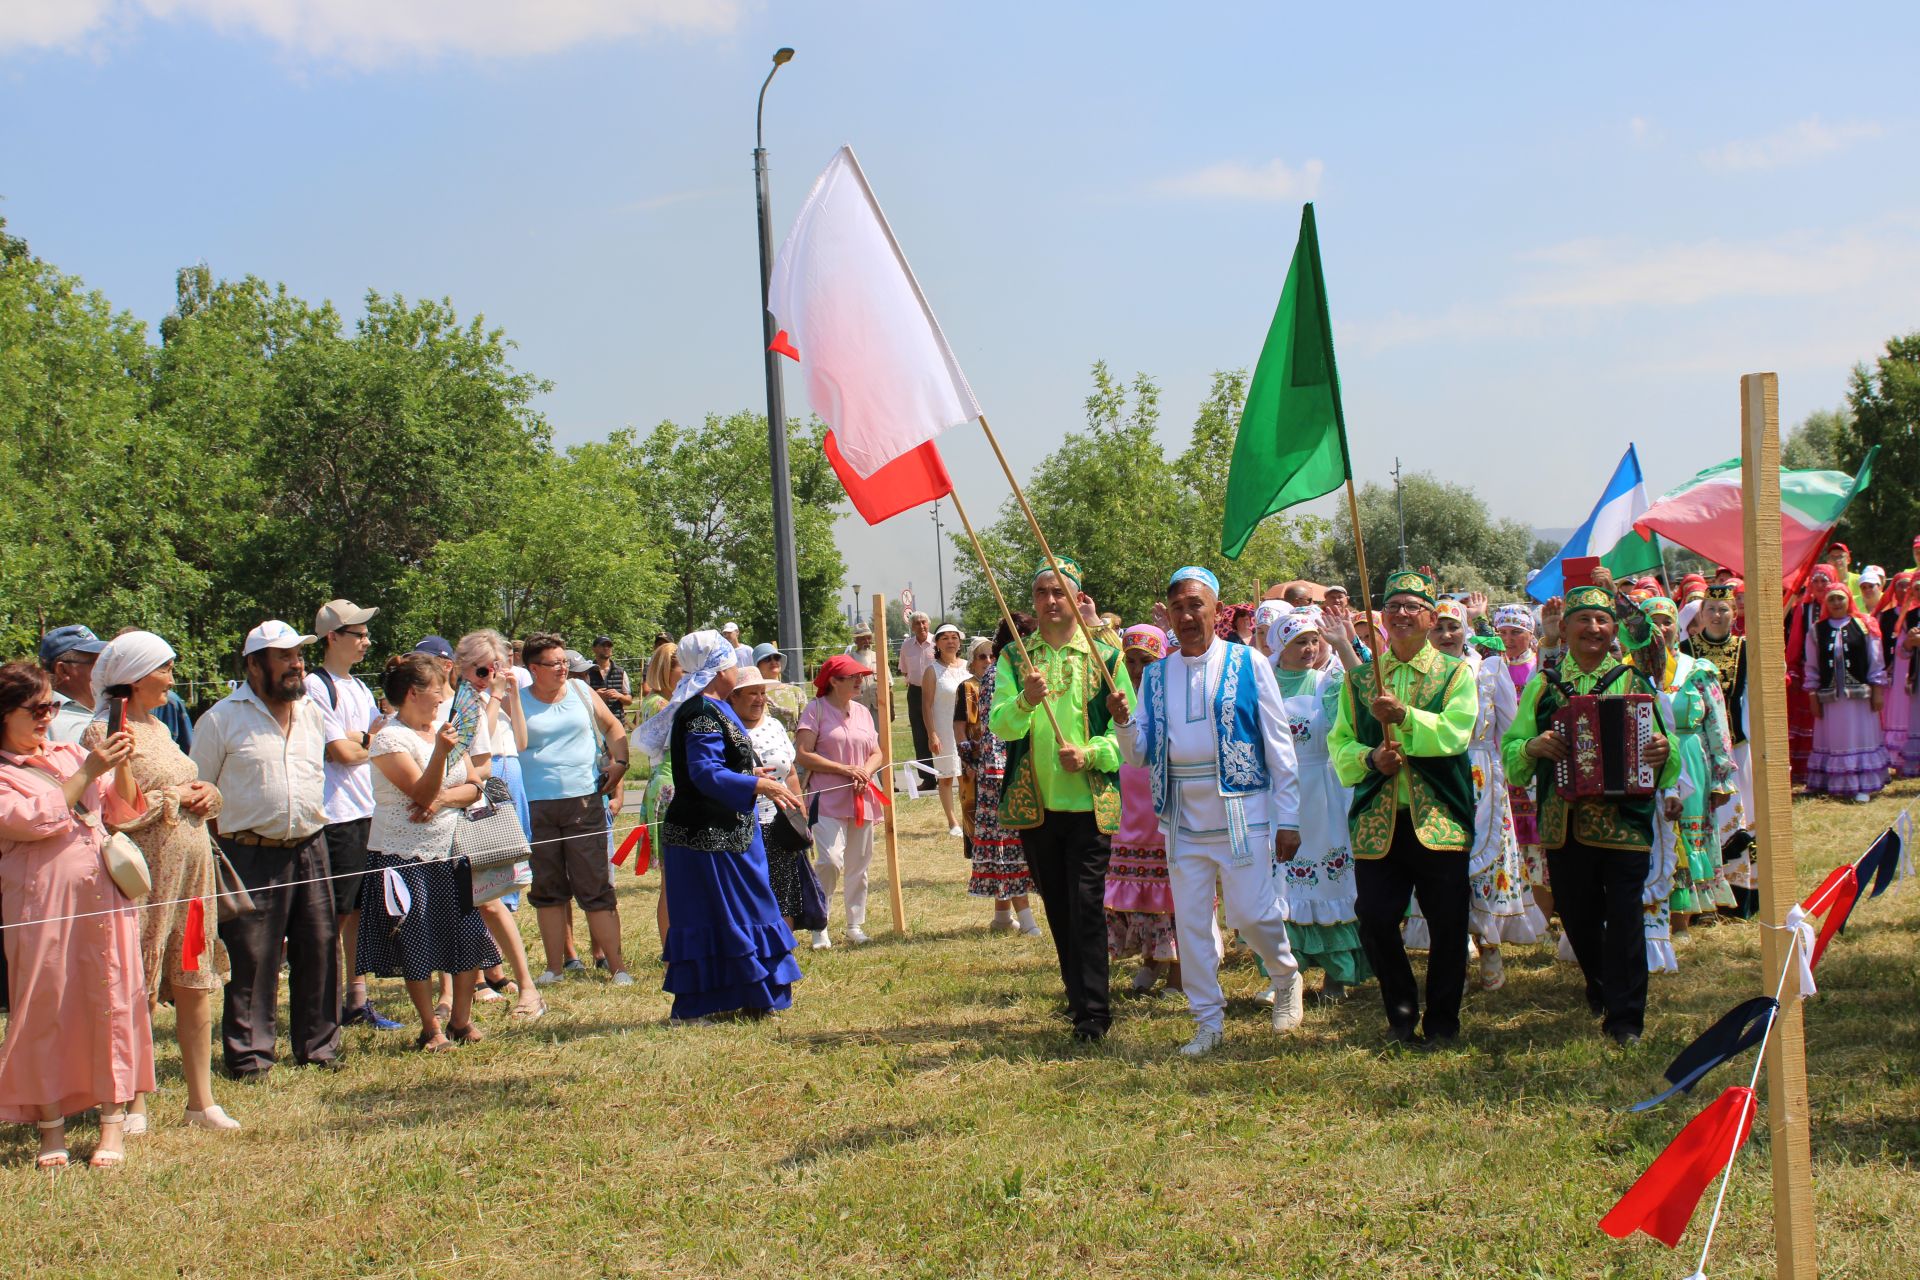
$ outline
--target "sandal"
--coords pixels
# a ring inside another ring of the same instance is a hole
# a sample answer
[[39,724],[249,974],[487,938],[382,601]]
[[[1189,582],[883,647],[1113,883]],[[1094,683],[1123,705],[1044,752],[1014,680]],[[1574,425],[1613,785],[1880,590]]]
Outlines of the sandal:
[[[43,1170],[52,1170],[68,1167],[70,1160],[70,1154],[63,1146],[53,1150],[41,1152],[36,1159],[36,1168]],[[52,1120],[39,1120],[34,1123],[40,1132],[51,1132],[64,1130],[65,1124],[64,1118]]]
[[[124,1163],[124,1153],[117,1151],[104,1151],[95,1149],[88,1162],[89,1167],[93,1169],[105,1169],[121,1167]],[[124,1125],[127,1117],[125,1112],[115,1116],[102,1115],[98,1122],[103,1132],[110,1125]]]
[[549,1010],[544,1000],[537,1000],[532,1004],[517,1003],[509,1015],[513,1019],[525,1022],[529,1022],[537,1020]]
[[514,980],[503,976],[498,980],[483,978],[480,983],[496,994],[503,995],[517,995],[519,991],[517,984]]
[[481,1042],[486,1037],[470,1024],[462,1027],[449,1026],[446,1030],[446,1035],[451,1042],[462,1044],[475,1044]]
[[453,1042],[446,1038],[438,1028],[430,1032],[423,1029],[416,1038],[416,1049],[426,1052],[444,1052],[453,1049]]
[[443,1026],[450,1021],[452,1009],[450,1004],[438,1001],[433,1007],[433,1011],[436,1021]]

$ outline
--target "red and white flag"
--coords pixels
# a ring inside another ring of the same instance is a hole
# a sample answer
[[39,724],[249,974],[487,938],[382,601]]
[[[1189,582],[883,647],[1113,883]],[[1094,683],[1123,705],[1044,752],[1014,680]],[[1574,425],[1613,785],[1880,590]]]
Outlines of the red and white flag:
[[810,408],[832,428],[843,460],[863,479],[950,428],[981,416],[981,410],[849,146],[841,147],[809,193],[777,257],[770,280],[767,304],[789,346],[797,348]]

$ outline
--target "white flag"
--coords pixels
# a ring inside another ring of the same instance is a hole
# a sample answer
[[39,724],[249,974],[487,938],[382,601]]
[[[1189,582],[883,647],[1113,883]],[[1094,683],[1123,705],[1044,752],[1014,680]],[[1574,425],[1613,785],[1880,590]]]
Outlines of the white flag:
[[946,430],[980,416],[980,408],[877,203],[851,148],[842,146],[814,184],[779,253],[771,275],[767,307],[798,353],[810,407],[830,426],[843,458],[863,479]]

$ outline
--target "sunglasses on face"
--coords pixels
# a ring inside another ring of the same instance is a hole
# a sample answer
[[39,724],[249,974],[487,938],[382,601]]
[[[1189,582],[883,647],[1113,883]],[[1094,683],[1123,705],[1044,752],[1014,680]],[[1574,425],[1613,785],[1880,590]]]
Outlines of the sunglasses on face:
[[23,705],[20,709],[36,720],[49,718],[55,714],[59,705],[56,701],[47,700]]

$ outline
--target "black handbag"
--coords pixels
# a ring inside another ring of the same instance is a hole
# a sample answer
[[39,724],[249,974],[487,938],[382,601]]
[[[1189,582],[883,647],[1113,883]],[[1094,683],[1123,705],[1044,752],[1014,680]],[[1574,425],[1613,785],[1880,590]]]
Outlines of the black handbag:
[[775,818],[763,828],[769,851],[783,854],[804,856],[811,852],[813,842],[811,829],[805,818],[795,811],[786,809],[777,809]]
[[828,903],[825,892],[809,857],[801,856],[798,860],[801,873],[801,891],[799,908],[794,917],[793,928],[814,931],[824,930],[828,923]]

